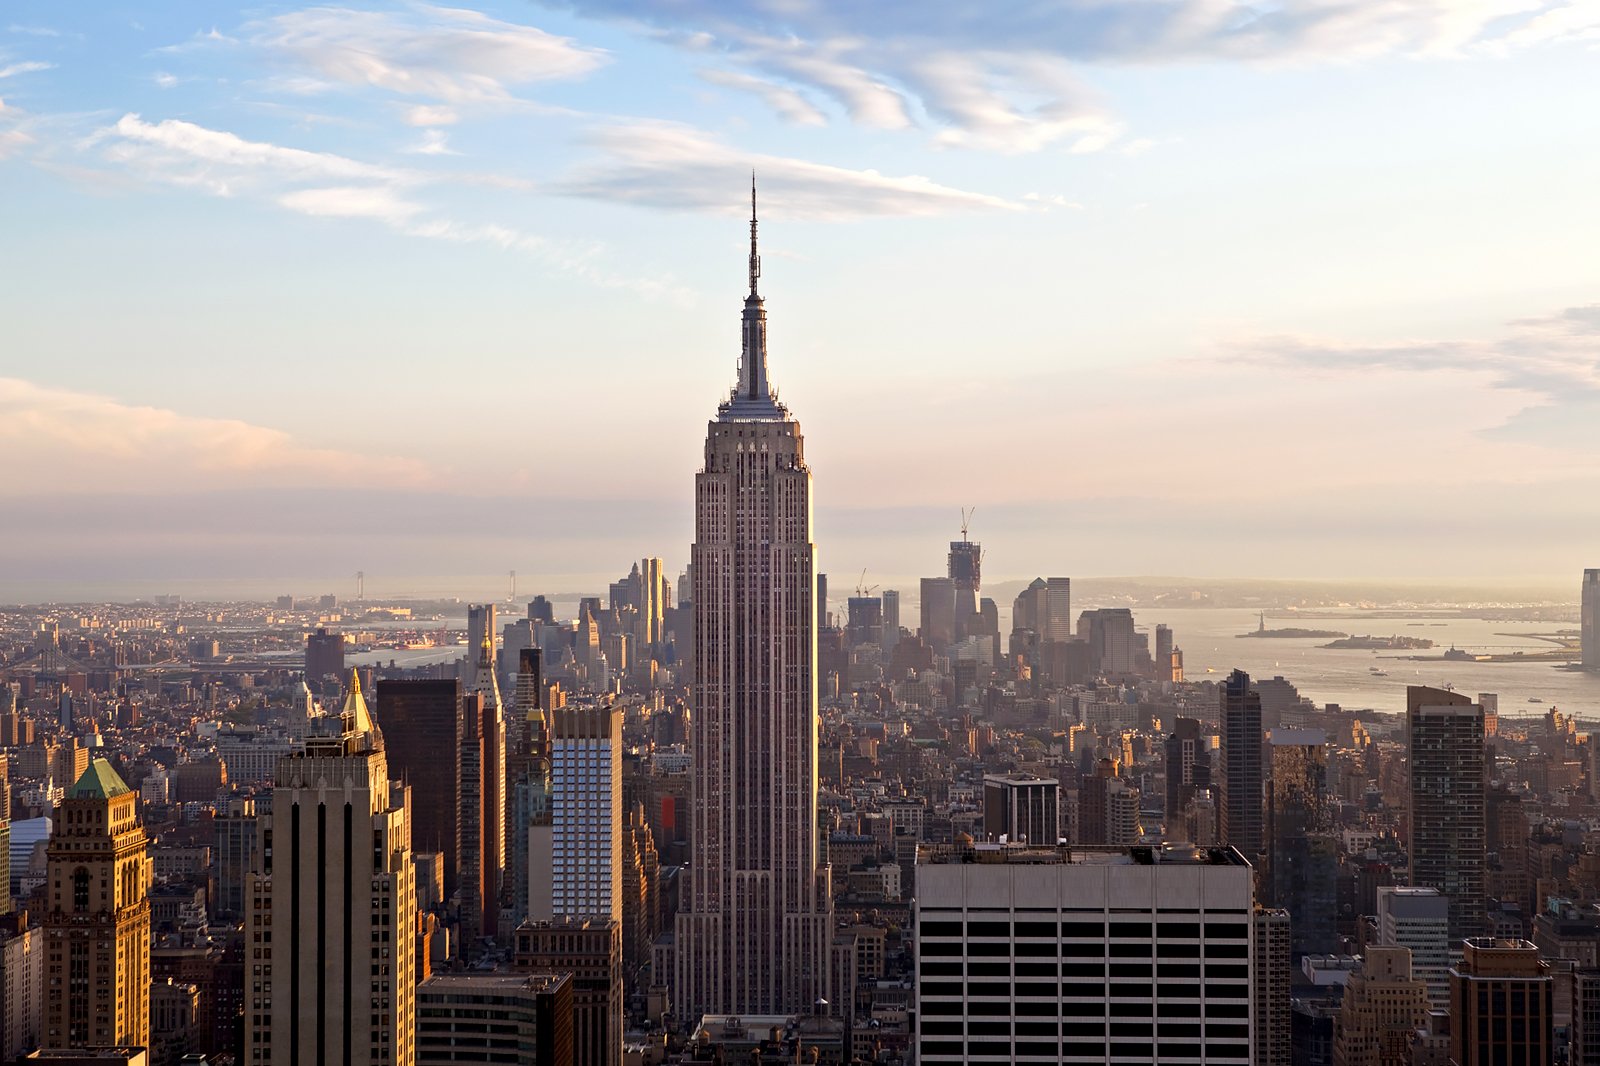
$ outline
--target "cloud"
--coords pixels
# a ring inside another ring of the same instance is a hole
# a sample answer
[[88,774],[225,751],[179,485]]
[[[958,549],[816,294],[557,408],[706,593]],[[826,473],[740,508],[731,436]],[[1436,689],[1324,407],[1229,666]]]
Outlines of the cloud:
[[826,123],[826,117],[798,91],[769,80],[727,70],[709,69],[700,71],[700,77],[713,84],[752,94],[760,98],[786,121],[798,125],[822,125]]
[[436,129],[424,129],[422,139],[405,151],[414,154],[435,156],[460,154],[448,147],[448,137],[443,131]]
[[669,123],[635,123],[601,128],[590,133],[587,139],[606,156],[603,161],[582,166],[551,187],[568,195],[660,207],[723,212],[730,210],[729,190],[742,187],[752,167],[758,172],[763,203],[785,217],[831,221],[870,216],[930,216],[962,211],[1018,210],[1020,205],[994,196],[952,188],[919,176],[893,177],[870,170],[854,170],[790,158],[741,152],[692,127]]
[[405,120],[409,125],[425,127],[455,124],[459,119],[459,115],[453,108],[436,105],[417,105],[407,110]]
[[309,188],[283,194],[276,202],[290,210],[310,216],[377,219],[396,227],[406,223],[422,210],[421,206],[399,197],[393,189],[380,186],[373,187],[348,186]]
[[382,484],[431,483],[435,478],[426,464],[404,457],[366,455],[304,443],[279,430],[230,419],[186,415],[169,409],[129,404],[107,396],[42,386],[16,378],[0,378],[0,404],[8,413],[0,423],[0,446],[10,458],[0,479],[6,493],[59,492],[64,484],[81,491],[224,487],[244,478],[257,485],[334,485],[372,481]]
[[13,127],[6,129],[0,129],[0,159],[7,158],[33,142],[34,138],[22,129]]
[[42,61],[24,61],[0,67],[0,79],[8,78],[23,74],[53,69],[55,64]]
[[203,188],[215,194],[227,196],[243,191],[255,191],[278,182],[353,180],[388,186],[410,183],[414,177],[401,171],[330,154],[246,140],[230,132],[211,129],[173,118],[150,124],[131,112],[119,119],[115,125],[96,134],[92,141],[105,143],[106,157],[150,179]]
[[130,113],[88,139],[87,146],[101,148],[106,159],[145,180],[198,189],[216,196],[253,198],[311,217],[375,220],[404,235],[461,244],[482,244],[530,255],[553,272],[607,288],[627,288],[655,298],[686,302],[691,296],[671,279],[650,279],[614,273],[603,266],[599,248],[559,243],[499,223],[469,223],[445,216],[423,201],[429,186],[452,183],[525,190],[526,183],[493,175],[432,173],[368,163],[339,155],[247,140],[234,134],[171,118],[154,124]]
[[36,121],[33,117],[15,106],[9,106],[0,98],[0,160],[8,158],[35,142],[35,138],[29,131]]
[[[1600,30],[1600,14],[1592,0],[1284,0],[1266,5],[1254,0],[1044,0],[1032,3],[973,4],[962,0],[780,0],[734,6],[719,0],[566,0],[566,8],[642,26],[692,52],[741,66],[753,82],[802,87],[835,102],[859,124],[889,130],[931,124],[936,144],[1011,152],[1033,151],[1060,142],[1084,153],[1111,147],[1122,131],[1105,106],[1079,82],[1079,72],[1106,65],[1220,61],[1283,62],[1339,61],[1382,55],[1436,55],[1591,38]],[[767,102],[786,118],[787,99],[769,97]]]
[[1502,337],[1486,341],[1437,341],[1360,346],[1298,337],[1257,338],[1235,345],[1223,361],[1326,377],[1361,374],[1432,375],[1469,375],[1482,379],[1492,388],[1525,394],[1528,404],[1484,432],[1491,437],[1593,452],[1596,426],[1600,424],[1600,303],[1511,322]]
[[49,27],[17,24],[10,24],[7,28],[8,33],[42,37],[61,37],[60,31]]
[[452,106],[434,113],[453,116],[457,107],[514,104],[513,87],[547,81],[580,78],[608,61],[606,53],[529,26],[504,22],[478,12],[419,4],[404,11],[376,12],[334,7],[317,7],[275,16],[245,27],[251,42],[313,75],[299,82],[302,91],[319,91],[339,85],[375,88],[401,96],[421,98]]
[[1041,210],[1049,210],[1055,208],[1060,208],[1080,211],[1085,210],[1084,205],[1059,194],[1043,194],[1036,192],[1030,192],[1023,195],[1022,200],[1039,205]]

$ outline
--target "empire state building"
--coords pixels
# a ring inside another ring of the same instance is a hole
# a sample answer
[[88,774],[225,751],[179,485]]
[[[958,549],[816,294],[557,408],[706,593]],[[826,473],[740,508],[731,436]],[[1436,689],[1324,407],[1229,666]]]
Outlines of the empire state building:
[[833,922],[829,869],[820,859],[817,818],[816,582],[810,482],[799,424],[773,394],[767,378],[766,315],[756,284],[760,275],[753,186],[748,296],[744,299],[742,352],[737,384],[709,424],[703,469],[696,477],[696,535],[691,555],[695,659],[691,820],[694,852],[688,903],[676,920],[674,1009],[691,1023],[707,1012],[747,1015],[808,1013],[828,992],[828,962]]

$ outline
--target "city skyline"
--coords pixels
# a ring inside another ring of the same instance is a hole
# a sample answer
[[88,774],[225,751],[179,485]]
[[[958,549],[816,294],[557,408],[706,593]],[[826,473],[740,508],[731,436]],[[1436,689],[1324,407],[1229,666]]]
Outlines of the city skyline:
[[[812,413],[812,465],[835,486],[817,516],[824,571],[933,555],[974,504],[990,582],[1046,572],[1457,579],[1484,572],[1556,584],[1581,567],[1600,471],[1584,432],[1599,395],[1588,356],[1600,325],[1593,203],[1592,15],[1562,2],[1453,10],[1418,2],[1348,10],[1290,3],[1273,19],[1179,3],[1132,12],[1061,4],[1049,33],[1019,13],[977,25],[938,4],[911,31],[891,15],[820,3],[749,9],[737,25],[710,5],[676,5],[668,15],[620,4],[455,8],[166,5],[131,24],[112,12],[14,4],[0,40],[0,192],[18,208],[10,252],[28,266],[0,298],[14,331],[0,381],[8,405],[6,490],[27,520],[0,556],[0,590],[168,579],[282,579],[357,571],[430,577],[482,558],[530,573],[588,573],[691,540],[682,486],[695,454],[670,417],[725,385],[731,342],[722,314],[740,185],[754,165],[774,232],[767,273],[783,278],[783,397]],[[533,442],[511,406],[475,419],[487,381],[537,412]],[[1455,509],[1475,520],[1440,537],[1436,516]],[[463,530],[464,508],[498,516],[485,532]],[[115,555],[97,549],[107,522],[121,537]]]

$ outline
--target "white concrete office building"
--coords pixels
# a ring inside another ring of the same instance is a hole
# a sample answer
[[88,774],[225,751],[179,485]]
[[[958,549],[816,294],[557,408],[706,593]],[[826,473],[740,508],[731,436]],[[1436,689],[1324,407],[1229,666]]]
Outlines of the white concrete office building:
[[1079,848],[983,844],[966,847],[925,847],[918,852],[915,922],[917,1059],[920,1063],[1105,1064],[1145,1063],[1246,1066],[1251,1059],[1254,1018],[1253,870],[1236,850],[1175,845],[1126,848]]

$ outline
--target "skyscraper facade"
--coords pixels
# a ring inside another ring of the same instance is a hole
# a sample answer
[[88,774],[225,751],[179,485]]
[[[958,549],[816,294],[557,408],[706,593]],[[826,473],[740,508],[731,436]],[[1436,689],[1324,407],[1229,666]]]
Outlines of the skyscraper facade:
[[245,923],[246,971],[252,984],[245,1014],[246,1062],[290,1066],[328,1062],[409,1066],[415,1061],[415,937],[417,906],[409,820],[411,790],[389,777],[382,733],[373,722],[354,676],[342,713],[328,724],[338,731],[309,738],[304,752],[281,759]]
[[1463,938],[1480,935],[1485,927],[1484,882],[1486,863],[1484,710],[1463,694],[1421,686],[1407,688],[1407,719],[1409,740],[1411,880],[1413,886],[1435,888],[1447,899],[1449,943],[1454,952]]
[[1449,1004],[1449,971],[1452,945],[1448,933],[1448,902],[1434,887],[1378,886],[1376,890],[1376,910],[1377,944],[1386,947],[1405,947],[1411,954],[1412,972],[1426,985],[1430,1008],[1447,1011]]
[[61,1049],[117,1045],[150,1046],[151,923],[148,890],[151,874],[146,835],[138,817],[137,797],[106,760],[96,758],[68,791],[60,806],[47,849],[48,909],[45,921],[47,999],[44,1047]]
[[1600,568],[1591,568],[1584,571],[1581,593],[1581,651],[1582,665],[1587,669],[1595,670],[1600,669]]
[[1084,612],[1080,620],[1080,636],[1088,640],[1090,660],[1097,672],[1108,675],[1123,675],[1133,673],[1136,663],[1136,630],[1131,610],[1127,608],[1103,608]]
[[1255,1028],[1253,1066],[1292,1066],[1292,1030],[1290,962],[1291,914],[1282,908],[1257,908],[1253,916],[1255,959],[1253,981]]
[[1413,1031],[1424,1023],[1428,1009],[1426,982],[1414,975],[1410,950],[1405,948],[1368,946],[1359,969],[1349,976],[1335,1027],[1334,1066],[1383,1066],[1400,1058]]
[[622,709],[612,704],[565,707],[552,712],[551,778],[553,835],[552,896],[554,916],[622,919],[621,850],[622,815],[621,800],[621,765]]
[[[508,863],[509,903],[513,925],[528,918],[532,888],[539,881],[545,899],[549,894],[551,803],[550,737],[543,690],[542,650],[535,647],[521,650],[514,694],[515,741],[509,739],[511,732],[508,726],[508,771],[511,814],[508,823]],[[532,843],[536,832],[542,830],[544,847],[537,871],[532,860]]]
[[882,629],[881,646],[885,655],[889,654],[898,643],[900,632],[900,593],[896,590],[884,590],[881,596],[882,606]]
[[922,578],[920,585],[920,596],[921,638],[938,652],[942,652],[956,640],[956,613],[955,584],[948,578]]
[[411,787],[414,795],[428,798],[411,813],[411,832],[414,852],[442,854],[446,899],[457,891],[459,879],[460,831],[460,765],[464,718],[462,711],[460,683],[456,679],[406,680],[382,680],[377,683],[375,713],[384,730],[388,773]]
[[952,582],[958,630],[968,624],[970,617],[978,612],[978,595],[981,589],[981,573],[982,549],[980,544],[969,541],[963,528],[963,540],[950,542],[947,563],[947,575]]
[[1041,634],[1043,640],[1060,643],[1071,640],[1074,633],[1071,612],[1071,582],[1069,577],[1049,577],[1046,583],[1045,612]]
[[1006,774],[1002,775],[986,775],[984,779],[984,834],[986,839],[993,841],[1024,842],[1045,845],[1056,844],[1060,838],[1059,781],[1025,774]]
[[469,646],[463,665],[466,696],[464,703],[460,792],[462,927],[469,955],[477,936],[494,937],[498,931],[498,910],[506,853],[506,729],[494,651],[495,607],[488,604],[469,607],[468,626]]
[[1450,1059],[1454,1066],[1550,1066],[1555,1057],[1554,976],[1535,945],[1525,940],[1474,937],[1464,940],[1462,961],[1451,970]]
[[1252,688],[1250,676],[1236,668],[1222,686],[1220,711],[1221,725],[1220,837],[1223,843],[1236,848],[1253,862],[1261,854],[1264,834],[1263,796],[1263,739],[1260,695]]
[[1108,1063],[1249,1064],[1252,1060],[1256,965],[1252,870],[1232,849],[1195,849],[1182,845],[1124,849],[980,844],[918,848],[914,913],[916,1012],[915,1052],[918,1063],[1004,1062],[1013,1064]]
[[827,992],[833,923],[829,872],[819,848],[817,809],[817,595],[810,481],[799,424],[776,398],[767,380],[766,319],[760,294],[755,216],[752,210],[748,293],[743,310],[743,343],[737,385],[709,425],[703,470],[696,477],[696,536],[692,551],[695,666],[692,820],[695,855],[688,896],[676,924],[675,1008],[684,1018],[706,1013],[761,1014],[808,1012]]
[[345,642],[342,634],[330,631],[325,627],[320,627],[306,637],[305,662],[305,679],[309,687],[320,692],[322,684],[330,679],[336,681],[343,679],[345,660]]
[[1206,737],[1202,734],[1199,720],[1180,716],[1175,720],[1173,732],[1165,740],[1165,814],[1169,838],[1174,839],[1184,812],[1197,790],[1211,786],[1211,759]]
[[1326,735],[1320,730],[1274,729],[1269,736],[1270,772],[1266,782],[1264,895],[1269,906],[1287,909],[1293,919],[1291,954],[1296,962],[1306,954],[1326,954],[1336,952],[1338,840],[1334,834],[1327,794]]

